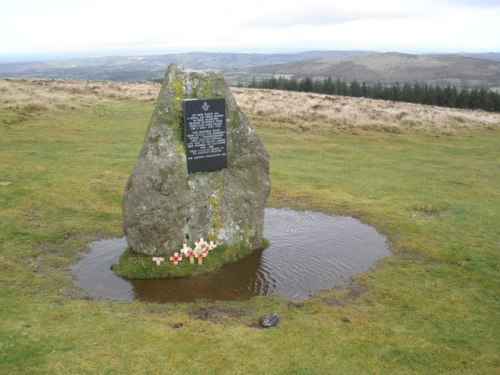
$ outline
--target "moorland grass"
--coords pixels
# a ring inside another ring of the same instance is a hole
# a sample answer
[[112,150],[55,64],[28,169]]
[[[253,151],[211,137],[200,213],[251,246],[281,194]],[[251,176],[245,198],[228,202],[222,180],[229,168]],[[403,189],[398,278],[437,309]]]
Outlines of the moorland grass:
[[[268,204],[358,217],[387,236],[394,255],[379,263],[375,269],[354,278],[346,285],[326,290],[301,303],[290,303],[277,296],[258,297],[246,302],[205,302],[161,304],[91,300],[74,283],[68,269],[91,240],[120,236],[122,190],[137,156],[153,107],[151,103],[118,100],[72,109],[39,109],[21,115],[6,107],[0,107],[0,374],[153,374],[158,373],[181,374],[442,374],[446,373],[491,374],[499,372],[499,286],[500,158],[498,129],[456,131],[447,135],[434,131],[423,131],[338,133],[324,129],[300,131],[300,127],[279,129],[264,116],[252,118],[271,156],[272,193]],[[266,330],[253,328],[260,315],[276,311],[283,317],[277,327]]]

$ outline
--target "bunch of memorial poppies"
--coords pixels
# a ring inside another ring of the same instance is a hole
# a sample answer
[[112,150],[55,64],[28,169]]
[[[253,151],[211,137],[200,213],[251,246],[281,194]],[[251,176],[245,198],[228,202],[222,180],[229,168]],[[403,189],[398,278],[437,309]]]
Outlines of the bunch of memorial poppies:
[[[187,244],[183,244],[183,246],[180,250],[180,254],[176,252],[173,256],[170,257],[170,261],[175,265],[182,261],[183,256],[189,258],[191,264],[194,264],[194,259],[197,258],[198,260],[198,264],[201,265],[203,264],[203,258],[207,257],[210,252],[218,246],[212,241],[208,242],[201,238],[195,241],[194,248],[188,247]],[[165,259],[161,258],[154,257],[153,260],[159,265]]]
[[210,251],[212,251],[217,245],[212,241],[209,243],[202,238],[199,238],[201,239],[195,241],[195,245],[193,251],[193,256],[197,258],[199,263],[197,264],[202,265],[203,259],[209,255]]

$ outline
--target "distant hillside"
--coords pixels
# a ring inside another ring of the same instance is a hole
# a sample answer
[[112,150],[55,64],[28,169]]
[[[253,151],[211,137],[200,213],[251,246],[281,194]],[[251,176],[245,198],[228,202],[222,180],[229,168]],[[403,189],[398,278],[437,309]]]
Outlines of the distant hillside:
[[462,56],[476,58],[495,61],[500,61],[500,53],[495,53],[491,52],[489,53],[461,53],[458,55]]
[[376,53],[362,56],[336,57],[328,57],[311,60],[242,69],[247,76],[252,74],[258,77],[265,76],[283,76],[299,78],[310,76],[317,79],[325,78],[329,76],[347,81],[357,80],[361,82],[391,84],[395,83],[416,82],[444,85],[452,85],[464,87],[475,87],[482,86],[492,88],[500,88],[500,61],[489,60],[457,55],[418,55],[395,53]]
[[274,54],[212,53],[199,52],[176,54],[133,56],[119,56],[28,62],[0,64],[0,77],[20,77],[66,79],[118,80],[125,81],[147,80],[162,77],[170,63],[177,63],[193,69],[219,69],[227,73],[227,77],[231,83],[238,84],[238,78],[246,74],[238,74],[234,76],[230,73],[240,68],[263,65],[281,64],[328,57],[343,57],[368,54],[368,51],[305,51],[307,52]]
[[397,53],[377,53],[366,51],[308,51],[304,52],[268,54],[264,53],[247,54],[241,53],[219,53],[199,52],[175,54],[135,56],[118,56],[0,64],[0,77],[16,77],[129,81],[149,80],[162,77],[170,63],[177,63],[193,69],[218,69],[223,71],[230,85],[247,85],[254,79],[270,78],[277,75],[300,78],[307,76],[318,79],[329,76],[350,82],[356,79],[361,82],[390,84],[394,83],[415,82],[466,87],[479,87],[500,88],[500,53],[470,54],[417,55]]

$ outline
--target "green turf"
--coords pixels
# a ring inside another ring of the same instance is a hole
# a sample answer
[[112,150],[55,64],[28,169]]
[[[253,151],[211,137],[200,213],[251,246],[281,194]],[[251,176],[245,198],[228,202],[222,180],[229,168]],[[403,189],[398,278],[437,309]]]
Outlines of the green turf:
[[[161,304],[88,300],[73,282],[68,269],[91,240],[121,236],[121,202],[125,182],[137,157],[153,107],[149,104],[122,101],[69,111],[43,111],[19,115],[6,109],[0,109],[0,374],[417,374],[494,374],[499,372],[499,305],[500,139],[498,130],[459,131],[451,135],[416,133],[395,134],[364,132],[358,135],[321,132],[298,132],[267,127],[264,117],[255,124],[271,156],[272,194],[268,204],[356,216],[388,236],[394,255],[345,286],[326,290],[302,303],[290,303],[278,297],[259,297],[247,302],[206,302]],[[252,328],[261,314],[277,311],[282,317],[278,327],[266,330]]]

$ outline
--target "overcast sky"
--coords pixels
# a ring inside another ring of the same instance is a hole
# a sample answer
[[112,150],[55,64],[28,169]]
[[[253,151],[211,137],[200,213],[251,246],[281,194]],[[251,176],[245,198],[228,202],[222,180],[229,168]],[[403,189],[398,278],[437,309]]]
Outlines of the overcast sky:
[[311,0],[173,0],[0,0],[0,54],[41,53],[45,54],[88,53],[104,55],[116,53],[207,51],[261,52],[310,50],[314,49],[396,51],[403,52],[500,52],[500,0]]

